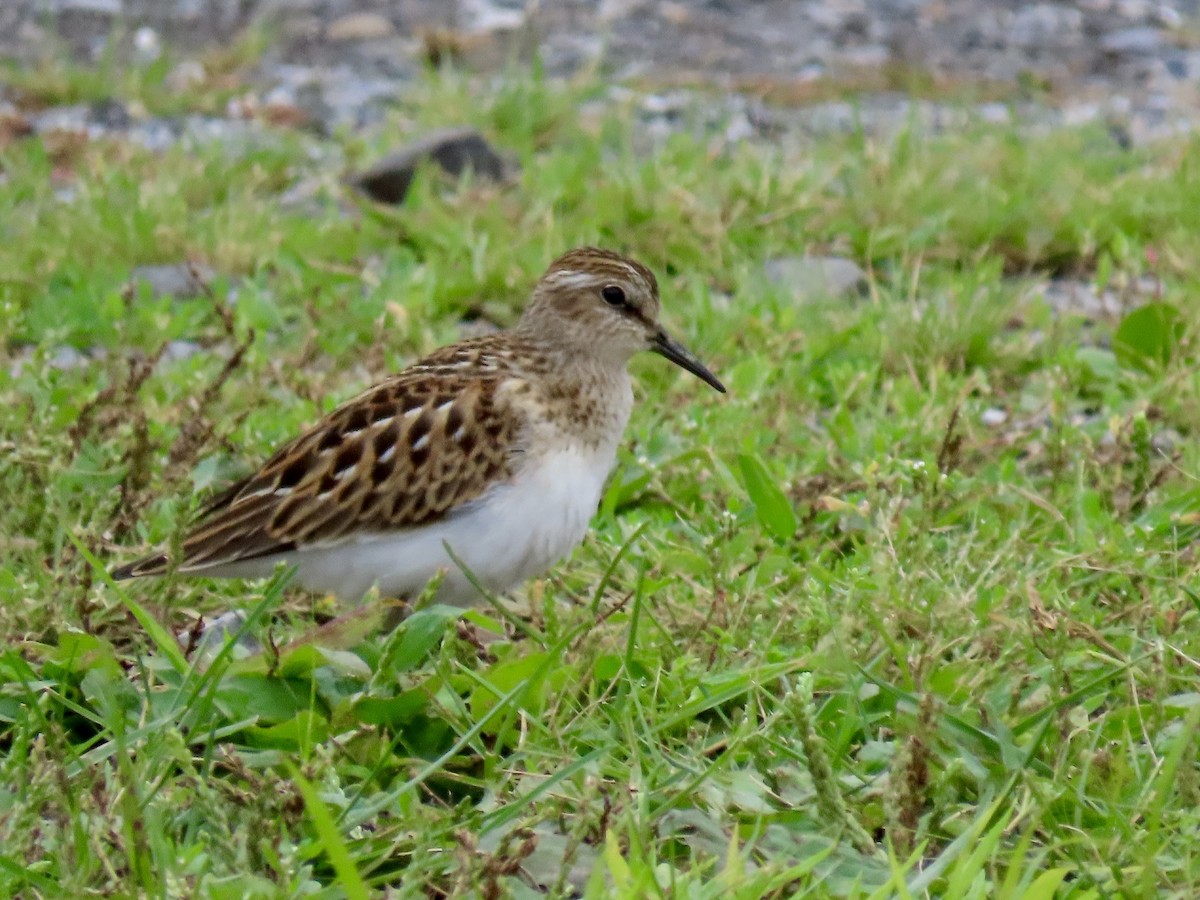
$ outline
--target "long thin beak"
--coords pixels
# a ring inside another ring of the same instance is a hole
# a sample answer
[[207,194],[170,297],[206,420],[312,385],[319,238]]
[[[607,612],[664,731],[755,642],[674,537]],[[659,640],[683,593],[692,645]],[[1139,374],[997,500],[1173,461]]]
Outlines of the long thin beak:
[[726,389],[713,373],[696,357],[682,345],[669,336],[664,330],[660,328],[651,342],[650,349],[698,377],[719,392],[725,393]]

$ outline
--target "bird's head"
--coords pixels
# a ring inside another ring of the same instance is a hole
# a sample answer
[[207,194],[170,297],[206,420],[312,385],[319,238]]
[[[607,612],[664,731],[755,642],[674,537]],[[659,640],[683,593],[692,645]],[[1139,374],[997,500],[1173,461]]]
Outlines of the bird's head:
[[638,351],[649,350],[662,355],[723,393],[725,387],[692,353],[669,335],[659,322],[660,303],[656,278],[648,268],[634,260],[613,252],[589,247],[573,249],[554,261],[535,287],[532,299],[518,327],[525,332],[553,342],[568,352],[588,355],[623,365]]

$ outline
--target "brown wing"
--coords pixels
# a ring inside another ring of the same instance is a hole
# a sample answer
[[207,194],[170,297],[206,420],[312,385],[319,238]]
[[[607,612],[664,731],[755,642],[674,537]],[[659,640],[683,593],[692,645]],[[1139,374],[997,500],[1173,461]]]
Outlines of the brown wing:
[[[202,512],[200,521],[184,541],[180,571],[202,569],[287,551],[303,546],[336,544],[357,534],[401,530],[435,521],[457,507],[478,497],[494,482],[509,477],[521,416],[499,394],[502,384],[514,380],[500,371],[495,359],[470,343],[445,350],[349,401],[277,452],[260,470],[215,498]],[[165,553],[114,570],[115,579],[163,573],[169,566]]]

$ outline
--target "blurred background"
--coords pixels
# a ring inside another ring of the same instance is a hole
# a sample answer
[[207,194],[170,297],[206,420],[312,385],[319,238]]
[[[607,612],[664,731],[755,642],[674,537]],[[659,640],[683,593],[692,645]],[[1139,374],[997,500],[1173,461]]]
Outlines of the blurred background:
[[[45,68],[47,57],[63,53],[77,64],[151,64],[169,50],[171,65],[159,74],[165,91],[215,80],[230,96],[216,117],[242,118],[253,112],[323,130],[371,125],[429,63],[451,61],[481,73],[535,57],[548,75],[573,76],[599,66],[607,80],[647,91],[637,114],[652,133],[676,127],[693,92],[703,88],[709,115],[743,139],[795,130],[893,129],[911,113],[910,100],[919,100],[918,115],[943,122],[939,100],[966,100],[992,121],[1010,116],[1015,103],[1025,116],[1047,125],[1104,120],[1128,141],[1143,141],[1192,126],[1200,114],[1200,50],[1197,46],[1199,3],[1131,0],[1026,3],[1003,0],[630,0],[527,2],[492,0],[345,2],[334,0],[7,0],[0,8],[0,57],[25,66],[43,66],[6,89],[2,109],[7,117],[39,100],[48,106],[16,124],[37,130],[71,126],[144,131],[146,140],[168,140],[169,126],[157,128],[148,112],[105,100],[102,86],[60,86]],[[62,101],[92,100],[90,108]]]

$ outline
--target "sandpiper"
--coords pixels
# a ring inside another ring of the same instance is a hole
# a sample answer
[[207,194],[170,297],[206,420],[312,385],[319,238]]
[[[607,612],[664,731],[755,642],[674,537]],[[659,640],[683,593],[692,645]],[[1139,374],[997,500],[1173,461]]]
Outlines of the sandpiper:
[[490,592],[503,592],[548,569],[581,541],[597,506],[633,405],[632,386],[626,363],[639,350],[655,351],[724,393],[724,386],[703,364],[660,326],[657,279],[646,266],[614,252],[585,247],[566,252],[541,277],[518,324],[513,329],[444,347],[345,403],[275,453],[262,467],[209,502],[183,543],[177,562],[163,551],[114,570],[115,579],[164,574],[169,570],[209,577],[255,578],[270,575],[280,563],[295,567],[295,580],[305,588],[355,601],[375,586],[383,597],[416,597],[439,571],[445,573],[436,599],[465,607],[483,599],[452,555]]

